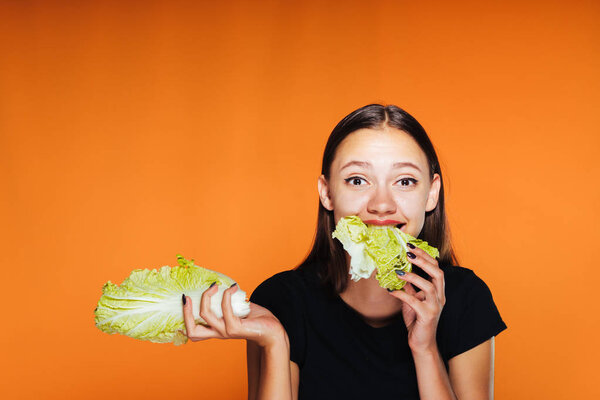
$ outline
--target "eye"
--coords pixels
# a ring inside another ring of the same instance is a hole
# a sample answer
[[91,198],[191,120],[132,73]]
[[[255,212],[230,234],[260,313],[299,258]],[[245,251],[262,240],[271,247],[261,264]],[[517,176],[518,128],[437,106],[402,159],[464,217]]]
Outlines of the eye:
[[344,179],[346,182],[353,186],[359,186],[361,185],[361,181],[364,181],[366,184],[366,180],[364,178],[353,176],[355,177],[352,177]]
[[400,181],[400,186],[411,186],[410,183],[411,181],[413,184],[412,186],[416,185],[417,181],[416,179],[412,178],[403,178],[398,181],[399,183]]

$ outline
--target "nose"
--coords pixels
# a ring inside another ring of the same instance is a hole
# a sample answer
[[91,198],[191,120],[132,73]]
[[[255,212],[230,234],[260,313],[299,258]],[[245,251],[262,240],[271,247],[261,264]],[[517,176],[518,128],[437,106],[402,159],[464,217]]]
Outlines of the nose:
[[388,188],[379,186],[374,192],[373,196],[367,205],[367,210],[370,214],[385,216],[383,215],[394,214],[396,211],[396,204],[393,197],[391,192]]

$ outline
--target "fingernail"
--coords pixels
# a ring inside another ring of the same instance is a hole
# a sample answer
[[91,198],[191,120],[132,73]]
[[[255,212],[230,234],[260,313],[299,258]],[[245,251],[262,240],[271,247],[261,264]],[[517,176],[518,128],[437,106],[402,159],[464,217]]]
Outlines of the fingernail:
[[407,256],[412,259],[415,259],[416,257],[416,255],[411,252],[407,252]]
[[387,288],[388,293],[389,292],[393,292],[395,290]]
[[409,243],[407,243],[407,246],[412,249],[416,248],[415,247],[413,244]]
[[401,270],[396,270],[396,274],[400,276],[404,276],[405,274],[405,272]]
[[230,288],[236,285],[237,285],[237,283],[233,283],[230,287]]
[[183,305],[186,305],[186,298],[185,294],[182,294],[182,299]]
[[208,289],[212,288],[217,282],[216,281],[214,282],[210,285]]

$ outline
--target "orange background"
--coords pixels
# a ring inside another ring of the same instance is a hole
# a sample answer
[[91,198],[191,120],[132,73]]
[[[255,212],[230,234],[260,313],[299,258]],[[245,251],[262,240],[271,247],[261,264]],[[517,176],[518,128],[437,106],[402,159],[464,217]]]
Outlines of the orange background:
[[348,112],[374,101],[402,106],[425,126],[438,150],[446,178],[449,216],[461,264],[476,271],[487,283],[509,328],[496,341],[496,396],[500,399],[588,399],[600,396],[597,381],[599,308],[595,293],[600,275],[596,259],[599,219],[598,165],[600,113],[600,4],[594,1],[424,1],[362,1],[259,1],[199,2],[101,1],[3,1],[0,5],[0,181],[2,286],[0,303],[2,358],[0,369],[1,397],[13,399],[113,398],[150,399],[187,397],[237,399],[247,395],[244,341],[212,341],[175,347],[104,334],[94,326],[93,311],[105,281],[121,282],[132,269],[175,265],[177,252],[233,277],[248,294],[268,276],[296,265],[309,250],[314,231],[317,205],[316,183],[325,142],[333,126]]

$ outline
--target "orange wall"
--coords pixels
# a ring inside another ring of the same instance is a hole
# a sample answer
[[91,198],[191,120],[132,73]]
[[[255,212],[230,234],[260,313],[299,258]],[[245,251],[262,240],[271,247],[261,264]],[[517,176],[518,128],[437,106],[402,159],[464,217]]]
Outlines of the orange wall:
[[450,219],[462,265],[474,269],[489,285],[509,329],[496,338],[496,396],[500,399],[588,399],[600,396],[596,381],[599,302],[595,293],[600,275],[596,259],[599,219],[598,163],[600,112],[600,5],[593,1],[426,2],[400,1],[273,1],[185,2],[2,1],[0,31],[0,254],[2,265],[0,397],[14,399],[112,398],[151,399],[184,397],[238,399],[246,395],[245,346],[243,341],[212,341],[179,346],[154,344],[100,332],[94,325],[93,312],[105,281],[121,282],[132,269],[174,265],[177,252],[234,277],[249,294],[266,277],[295,265],[306,254],[312,239],[317,207],[316,181],[326,138],[337,121],[353,109],[372,102],[395,103],[413,114],[431,134],[446,173]]

